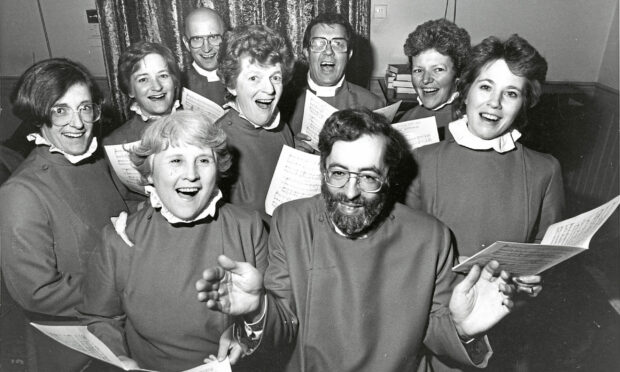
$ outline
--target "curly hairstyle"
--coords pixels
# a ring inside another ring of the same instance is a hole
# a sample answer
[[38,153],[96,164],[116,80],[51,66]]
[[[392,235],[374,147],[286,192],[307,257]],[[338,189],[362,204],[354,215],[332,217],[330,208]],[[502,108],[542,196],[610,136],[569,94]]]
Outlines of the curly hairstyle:
[[342,15],[337,13],[322,13],[317,16],[310,21],[305,30],[303,38],[302,45],[304,49],[308,49],[310,45],[310,39],[312,28],[318,24],[323,24],[332,25],[337,24],[342,25],[345,29],[346,37],[349,41],[350,49],[353,44],[352,39],[355,35],[352,27],[348,20]]
[[405,148],[404,141],[400,133],[395,130],[384,116],[373,112],[366,108],[359,108],[355,109],[347,109],[338,111],[331,115],[326,121],[319,135],[319,141],[318,145],[320,154],[320,165],[322,170],[325,170],[325,162],[327,158],[331,153],[334,143],[338,141],[344,141],[349,142],[354,141],[365,135],[384,136],[387,141],[385,151],[385,162],[388,169],[388,185],[392,184],[397,178],[401,162],[403,159]]
[[118,80],[121,91],[128,96],[131,88],[131,75],[137,71],[140,67],[139,62],[149,54],[157,54],[163,57],[173,80],[175,88],[175,94],[177,97],[180,89],[181,73],[174,55],[171,50],[162,44],[144,41],[140,41],[132,45],[120,55],[118,62]]
[[[241,69],[241,58],[245,56],[249,56],[252,63],[257,63],[268,66],[274,66],[280,62],[283,79],[283,85],[287,82],[291,75],[293,69],[294,59],[288,41],[282,36],[266,26],[260,25],[250,25],[248,26],[240,26],[231,31],[227,32],[225,37],[220,47],[220,52],[218,56],[218,64],[219,62],[218,74],[226,87],[234,89]],[[227,93],[227,98],[230,100],[235,99]]]
[[16,88],[12,93],[11,100],[13,107],[13,113],[22,120],[38,127],[44,125],[51,126],[51,107],[61,98],[65,95],[70,88],[77,84],[82,84],[86,86],[91,94],[92,103],[101,104],[103,100],[103,96],[92,75],[82,64],[63,58],[53,58],[40,61],[28,68],[22,75],[18,81]]
[[434,49],[438,52],[446,56],[450,57],[454,65],[456,75],[459,76],[469,57],[471,49],[471,41],[470,36],[466,30],[445,19],[437,19],[428,21],[418,26],[414,31],[409,34],[404,46],[404,52],[409,58],[409,63],[411,67],[413,57],[429,49]]
[[216,157],[218,173],[218,177],[225,177],[232,163],[232,158],[227,147],[227,138],[223,129],[201,114],[190,110],[179,110],[157,120],[146,128],[139,145],[129,150],[131,162],[141,175],[141,181],[144,185],[148,185],[148,178],[152,175],[153,155],[165,150],[170,146],[190,145],[198,147],[207,147],[213,149]]
[[480,74],[483,68],[500,59],[505,61],[509,69],[514,75],[522,77],[526,80],[523,104],[512,128],[522,128],[527,125],[527,110],[538,103],[542,90],[542,85],[545,80],[548,66],[546,61],[528,41],[513,33],[505,42],[493,36],[487,38],[473,48],[471,58],[462,75],[458,90],[460,94],[456,102],[456,114],[460,117],[466,113],[466,106],[465,101],[470,89]]

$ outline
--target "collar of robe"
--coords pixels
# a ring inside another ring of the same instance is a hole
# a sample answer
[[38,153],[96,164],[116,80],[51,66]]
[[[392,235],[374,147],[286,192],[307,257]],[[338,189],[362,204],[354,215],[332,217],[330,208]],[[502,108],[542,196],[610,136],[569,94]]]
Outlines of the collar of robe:
[[82,154],[78,155],[74,155],[67,153],[54,145],[39,133],[32,133],[26,136],[28,141],[34,141],[35,145],[49,146],[49,153],[59,153],[63,155],[71,164],[76,164],[87,158],[91,157],[93,153],[97,150],[98,144],[96,136],[92,138],[91,143],[87,151]]
[[332,86],[322,86],[313,81],[308,72],[307,78],[307,82],[310,89],[315,92],[315,95],[319,97],[333,97],[336,95],[336,91],[343,85],[345,79],[344,75],[336,85]]
[[228,101],[222,108],[231,108],[238,112],[239,116],[240,117],[247,121],[253,126],[258,129],[272,130],[278,127],[280,123],[280,113],[277,108],[274,117],[273,115],[271,123],[262,126],[258,125],[251,121],[248,117],[244,115],[240,108],[235,101]]
[[500,136],[493,139],[487,140],[480,138],[472,133],[469,129],[467,123],[467,117],[465,116],[460,119],[454,121],[449,124],[449,129],[454,138],[455,142],[460,145],[475,150],[487,150],[492,149],[499,153],[503,153],[514,150],[516,146],[515,142],[521,137],[521,133],[516,129],[507,132]]
[[208,82],[211,82],[220,81],[220,79],[217,73],[217,69],[209,71],[209,70],[204,69],[201,67],[194,61],[192,64],[193,68],[195,69],[198,74],[206,78]]
[[[141,117],[144,122],[155,120],[160,118],[165,115],[151,115],[143,113],[140,106],[139,106],[137,102],[134,101],[129,110],[134,112]],[[175,101],[171,110],[171,113],[174,113],[180,106],[179,100],[175,100]]]
[[[454,102],[455,99],[459,96],[459,92],[454,92],[447,101],[433,109],[430,110],[434,111],[437,111]],[[416,96],[416,98],[420,106],[424,106],[422,101],[419,96]]]
[[204,210],[196,217],[190,220],[185,220],[176,216],[169,210],[165,206],[161,200],[155,188],[151,185],[145,186],[145,190],[149,196],[151,206],[156,209],[160,209],[161,215],[171,224],[188,224],[200,221],[209,217],[213,217],[215,214],[217,206],[217,202],[222,198],[222,193],[218,188],[216,193]]

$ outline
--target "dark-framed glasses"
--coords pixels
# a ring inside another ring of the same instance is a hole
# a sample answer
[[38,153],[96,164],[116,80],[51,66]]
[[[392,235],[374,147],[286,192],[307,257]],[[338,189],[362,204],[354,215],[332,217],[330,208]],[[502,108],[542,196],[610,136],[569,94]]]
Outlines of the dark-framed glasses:
[[209,34],[211,35],[199,36],[193,36],[189,38],[190,47],[196,49],[201,48],[204,44],[206,39],[211,46],[217,46],[221,44],[223,40],[222,34]]
[[[59,105],[51,107],[51,124],[58,126],[65,126],[70,123],[75,113],[74,109],[66,105]],[[94,103],[84,103],[77,107],[78,116],[83,123],[93,123],[100,119],[101,115],[101,109],[99,105]]]
[[334,38],[330,40],[322,37],[315,37],[310,40],[310,50],[313,52],[321,52],[325,50],[328,44],[329,44],[334,52],[339,52],[343,53],[348,51],[348,40],[344,38]]
[[362,191],[370,193],[378,193],[385,181],[379,176],[371,172],[353,172],[340,169],[329,169],[324,172],[324,178],[327,185],[337,188],[342,188],[347,184],[352,176],[354,176],[356,180],[356,184]]

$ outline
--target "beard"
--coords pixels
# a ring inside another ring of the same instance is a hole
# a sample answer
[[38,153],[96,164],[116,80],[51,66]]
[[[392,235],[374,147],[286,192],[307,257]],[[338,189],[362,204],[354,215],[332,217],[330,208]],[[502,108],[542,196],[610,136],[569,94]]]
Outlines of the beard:
[[[344,193],[332,193],[324,182],[321,187],[321,193],[326,202],[328,216],[337,228],[348,237],[355,238],[362,236],[382,221],[379,217],[386,208],[387,196],[385,192],[378,193],[375,198],[371,199],[366,198],[360,194],[353,199],[349,199]],[[338,205],[341,201],[347,204],[362,207],[362,212],[355,215],[348,215],[344,214],[338,210]]]

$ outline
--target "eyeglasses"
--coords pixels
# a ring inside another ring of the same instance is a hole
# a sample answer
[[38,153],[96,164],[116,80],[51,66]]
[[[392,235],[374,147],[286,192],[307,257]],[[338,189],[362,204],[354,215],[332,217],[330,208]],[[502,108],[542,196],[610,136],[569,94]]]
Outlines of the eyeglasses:
[[330,169],[325,172],[324,175],[325,182],[330,186],[337,188],[341,188],[345,186],[353,175],[356,177],[356,184],[362,191],[370,193],[376,193],[381,189],[384,182],[379,176],[370,173],[360,172],[353,172],[337,169]]
[[[51,109],[51,121],[53,125],[60,126],[67,126],[71,121],[75,112],[71,107],[64,105],[60,106],[53,106]],[[92,123],[100,119],[101,111],[99,105],[92,103],[86,103],[80,105],[77,109],[79,118],[85,123]]]
[[205,37],[209,44],[213,46],[217,46],[221,44],[223,40],[222,34],[211,34],[204,36],[193,36],[189,38],[189,43],[191,48],[197,49],[202,47],[205,42]]
[[348,40],[344,38],[335,38],[328,40],[322,37],[315,37],[310,40],[310,50],[313,52],[321,52],[325,50],[328,44],[329,44],[334,52],[339,52],[344,53],[348,51]]

